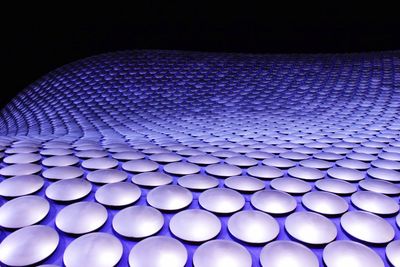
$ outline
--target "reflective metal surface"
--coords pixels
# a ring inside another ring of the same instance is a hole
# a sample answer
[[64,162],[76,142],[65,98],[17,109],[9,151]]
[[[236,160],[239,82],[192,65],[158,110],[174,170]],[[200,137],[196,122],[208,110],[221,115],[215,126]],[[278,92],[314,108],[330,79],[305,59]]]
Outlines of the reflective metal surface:
[[200,167],[194,164],[185,162],[173,162],[175,163],[170,163],[164,166],[164,170],[167,174],[168,173],[175,175],[186,175],[198,173],[200,171]]
[[44,180],[40,176],[34,175],[24,175],[20,176],[16,176],[3,180],[0,184],[0,196],[9,197],[17,197],[31,194],[36,192],[42,188],[44,184]]
[[247,170],[247,174],[258,178],[265,179],[271,179],[275,178],[280,177],[283,175],[283,172],[279,169],[275,167],[267,166],[256,166],[248,169]]
[[341,216],[341,225],[345,231],[356,239],[376,244],[382,244],[390,242],[394,238],[395,232],[391,225],[386,221],[377,215],[370,213],[362,211],[350,211]]
[[167,263],[167,267],[184,267],[186,263],[188,258],[188,254],[186,249],[182,243],[177,240],[170,237],[162,236],[156,236],[147,238],[141,241],[134,246],[130,252],[129,257],[129,265],[133,267],[133,266],[142,267],[165,267]]
[[215,188],[207,190],[200,194],[198,201],[201,206],[202,207],[207,210],[216,213],[232,213],[237,211],[243,208],[245,201],[244,197],[239,193],[231,189],[221,188]]
[[238,167],[233,165],[225,164],[213,164],[206,167],[205,170],[208,174],[219,177],[224,177],[237,176],[241,174],[242,172],[242,170]]
[[183,187],[176,185],[164,185],[153,189],[147,193],[147,202],[152,206],[160,210],[164,210],[168,211],[179,210],[189,206],[193,199],[192,193],[187,189]]
[[351,201],[354,205],[360,209],[374,213],[384,215],[396,214],[399,210],[399,204],[393,199],[387,196],[382,194],[369,191],[358,191],[351,196]]
[[234,267],[252,267],[252,259],[250,253],[241,245],[235,242],[228,240],[213,240],[205,243],[198,247],[193,256],[193,265],[196,267],[223,267],[227,266]]
[[319,180],[315,183],[315,187],[319,189],[320,190],[330,192],[335,194],[344,195],[351,194],[357,191],[357,187],[353,184],[350,183],[343,180],[336,179],[332,179],[328,178],[329,179],[323,179]]
[[332,193],[326,192],[309,192],[302,197],[302,204],[307,208],[312,211],[326,215],[338,215],[342,214],[348,210],[349,206],[346,200]]
[[59,237],[56,231],[51,227],[39,225],[25,227],[14,232],[7,236],[0,244],[0,262],[12,266],[24,266],[36,264],[50,256],[57,248],[59,241]]
[[234,176],[226,179],[224,181],[225,186],[232,189],[239,191],[246,192],[253,192],[261,190],[265,188],[265,186],[264,182],[256,178],[248,176]]
[[129,205],[135,202],[139,199],[141,195],[141,191],[138,186],[128,182],[118,182],[116,183],[112,183],[104,185],[97,189],[95,196],[96,201],[104,205],[109,206],[117,207]]
[[74,179],[60,180],[48,186],[45,192],[46,196],[50,199],[57,201],[74,201],[82,198],[86,196],[91,192],[92,188],[92,184],[86,180],[79,178]]
[[169,226],[172,233],[177,237],[183,240],[193,242],[203,242],[213,238],[217,236],[221,230],[221,223],[217,216],[207,211],[202,210],[198,209],[189,209],[180,212],[173,216],[170,221]]
[[345,240],[340,240],[332,242],[325,247],[323,251],[323,259],[325,264],[329,267],[341,267],[345,266],[360,267],[384,267],[384,263],[377,253],[370,248],[362,244],[353,241]]
[[171,176],[164,173],[156,172],[148,172],[139,174],[133,176],[131,181],[136,184],[141,186],[154,187],[165,185],[172,183],[173,178]]
[[282,191],[289,193],[298,194],[302,194],[311,191],[312,187],[306,182],[295,178],[283,177],[285,178],[278,178],[271,181],[270,186],[274,189]]
[[260,262],[263,267],[309,267],[318,267],[319,263],[317,258],[315,254],[309,249],[303,245],[296,242],[283,240],[279,240],[270,243],[263,247],[260,254]]
[[63,260],[66,267],[96,266],[102,267],[115,266],[121,259],[123,252],[123,247],[120,241],[113,235],[105,233],[90,233],[77,238],[71,242],[65,250]]
[[63,166],[61,167],[56,167],[50,168],[44,171],[42,174],[44,178],[57,180],[70,179],[81,177],[84,173],[83,170],[77,167],[69,166]]
[[30,163],[22,163],[20,164],[15,164],[4,167],[0,169],[0,175],[5,176],[13,176],[30,175],[35,174],[41,171],[42,168],[41,165]]
[[142,238],[150,236],[157,233],[161,229],[164,224],[164,219],[161,212],[154,208],[147,206],[131,206],[133,207],[128,207],[118,212],[114,217],[112,222],[112,226],[115,231],[119,234],[126,237],[133,238]]
[[87,174],[86,179],[87,179],[92,182],[102,184],[112,183],[121,182],[127,179],[127,175],[125,172],[113,169],[107,169],[103,170],[98,170],[91,172]]
[[217,187],[219,183],[218,179],[208,175],[198,174],[193,174],[189,175],[186,175],[182,177],[179,178],[177,182],[180,186],[190,189],[195,190],[204,190],[209,189],[215,187]]
[[400,240],[395,240],[388,244],[386,248],[386,256],[391,264],[395,267],[396,267],[400,266],[400,252],[399,254],[400,248]]
[[251,203],[256,209],[272,214],[284,214],[289,213],[296,209],[297,206],[296,199],[287,193],[281,191],[273,190],[263,190],[253,194],[251,198]]

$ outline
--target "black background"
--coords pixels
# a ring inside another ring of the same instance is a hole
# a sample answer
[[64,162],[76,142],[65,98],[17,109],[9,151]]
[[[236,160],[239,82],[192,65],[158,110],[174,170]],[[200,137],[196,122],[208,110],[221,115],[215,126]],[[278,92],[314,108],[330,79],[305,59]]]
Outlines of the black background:
[[263,5],[244,0],[240,5],[230,2],[218,5],[200,2],[147,2],[139,6],[134,2],[125,6],[111,2],[101,7],[99,2],[84,6],[80,2],[75,3],[37,6],[18,3],[12,7],[4,7],[2,40],[4,48],[0,106],[5,104],[22,89],[43,75],[56,68],[70,62],[99,53],[130,49],[160,49],[256,53],[334,53],[379,51],[400,49],[400,16],[397,8],[381,1],[370,4],[363,3],[351,5],[325,1],[321,4],[287,3]]

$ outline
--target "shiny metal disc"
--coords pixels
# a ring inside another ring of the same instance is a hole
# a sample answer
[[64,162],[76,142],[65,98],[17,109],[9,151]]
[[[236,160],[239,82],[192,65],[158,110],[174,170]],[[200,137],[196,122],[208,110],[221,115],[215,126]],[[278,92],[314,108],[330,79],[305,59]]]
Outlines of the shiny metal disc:
[[399,204],[393,199],[387,196],[382,194],[369,191],[358,191],[351,196],[351,201],[357,208],[377,214],[384,215],[396,214],[399,210]]
[[170,163],[165,165],[163,169],[167,173],[175,175],[185,175],[194,174],[200,172],[200,167],[194,164],[186,162],[173,162],[175,163]]
[[64,166],[62,167],[54,167],[46,170],[42,173],[43,177],[47,178],[48,179],[57,179],[55,180],[71,179],[80,177],[84,174],[83,170],[77,167],[69,166]]
[[320,179],[324,178],[325,174],[321,171],[317,169],[305,167],[304,167],[299,166],[295,167],[288,169],[287,173],[291,176],[298,179],[307,180],[311,181]]
[[132,151],[124,151],[126,152],[122,152],[114,153],[112,156],[114,159],[123,161],[136,160],[145,158],[145,154],[141,153],[142,152]]
[[8,164],[20,164],[33,163],[38,161],[42,158],[41,157],[39,154],[27,153],[23,153],[19,154],[15,154],[8,156],[3,159],[3,163],[4,162]]
[[188,254],[186,248],[182,243],[175,239],[170,237],[164,236],[155,236],[153,237],[149,237],[141,241],[134,246],[130,252],[129,257],[129,265],[132,267],[184,267],[186,263],[188,258]]
[[400,215],[399,213],[396,217],[396,222],[398,227],[400,228]]
[[319,263],[318,259],[314,253],[310,249],[303,245],[299,243],[291,241],[283,240],[279,240],[270,243],[263,247],[260,254],[260,262],[263,267],[319,267]]
[[205,170],[208,174],[213,175],[219,177],[224,177],[237,176],[241,174],[242,173],[242,169],[236,166],[227,164],[213,164],[206,167]]
[[131,181],[136,184],[142,186],[150,187],[154,187],[158,186],[165,185],[172,183],[173,179],[171,176],[164,173],[158,172],[148,172],[139,174],[133,176]]
[[378,193],[386,194],[387,195],[396,195],[400,194],[400,186],[397,185],[393,183],[387,181],[375,179],[367,179],[359,182],[359,185],[362,189]]
[[296,164],[297,163],[293,161],[288,159],[280,158],[276,158],[276,157],[274,158],[268,158],[262,161],[262,164],[269,166],[278,168],[283,169],[287,169],[295,166]]
[[193,199],[192,193],[187,189],[183,187],[176,185],[164,185],[155,188],[148,192],[147,197],[147,202],[152,206],[157,209],[169,211],[178,210],[182,209],[190,205]]
[[349,181],[359,181],[363,179],[364,179],[364,174],[361,172],[355,169],[353,169],[342,167],[335,167],[330,169],[329,170],[328,168],[327,173],[330,177],[342,180]]
[[188,175],[178,178],[177,182],[180,186],[193,190],[204,190],[216,187],[219,185],[219,181],[215,178],[207,175],[201,174],[190,174],[192,175]]
[[56,226],[62,231],[66,233],[73,234],[84,234],[89,232],[94,231],[101,227],[106,221],[108,217],[107,211],[105,207],[95,202],[76,202],[78,203],[71,204],[63,208],[57,215],[55,221]]
[[258,178],[265,179],[272,179],[277,178],[283,176],[283,172],[279,169],[275,167],[267,166],[255,166],[248,169],[247,170],[247,174]]
[[231,189],[223,188],[214,188],[208,190],[201,193],[198,199],[200,206],[209,211],[216,213],[220,213],[222,214],[235,212],[243,208],[245,201],[244,197],[239,193]]
[[265,186],[264,182],[256,178],[248,176],[233,176],[224,180],[224,183],[226,187],[239,191],[248,192],[253,192],[261,190],[265,188]]
[[126,237],[131,238],[144,238],[155,234],[160,231],[164,224],[164,218],[161,212],[154,208],[147,206],[131,206],[133,207],[128,207],[118,212],[114,217],[112,223],[113,229],[119,234]]
[[400,169],[400,162],[396,161],[388,160],[379,159],[372,161],[371,164],[373,167],[386,169],[390,170],[394,170],[399,171]]
[[30,163],[25,163],[23,164],[17,164],[9,165],[0,169],[0,175],[5,176],[11,176],[30,175],[35,174],[41,171],[42,168],[41,165]]
[[285,221],[285,228],[288,233],[293,237],[298,240],[305,243],[315,245],[319,245],[326,244],[332,242],[336,238],[337,234],[337,229],[335,225],[332,221],[325,217],[317,213],[311,212],[295,212],[287,217]]
[[17,197],[31,194],[36,192],[42,188],[44,184],[44,179],[37,175],[23,175],[21,176],[16,176],[3,180],[0,184],[0,196],[7,197]]
[[247,210],[243,211],[239,211],[231,216],[228,222],[228,229],[231,234],[238,239],[245,242],[259,244],[269,242],[277,237],[280,231],[278,222],[271,216],[263,212],[258,211],[254,210]]
[[217,236],[221,230],[221,223],[217,216],[207,211],[199,209],[190,209],[179,212],[170,219],[169,227],[172,233],[177,237],[183,240],[193,242],[203,242],[211,239]]
[[310,192],[306,194],[302,197],[302,204],[307,208],[312,211],[326,215],[338,215],[342,214],[348,210],[349,206],[346,200],[332,193],[326,192],[321,192],[318,191],[314,192]]
[[70,243],[65,250],[63,260],[66,267],[75,267],[92,266],[103,267],[116,266],[123,254],[123,247],[120,241],[113,235],[106,233],[90,233],[79,237]]
[[11,200],[7,202],[0,207],[0,226],[13,229],[25,227],[39,222],[46,217],[49,212],[50,208],[49,202],[45,199],[39,196],[23,196]]
[[289,193],[298,194],[302,194],[311,191],[312,187],[306,182],[302,180],[295,178],[283,177],[285,178],[278,178],[271,181],[270,186],[275,189],[283,191]]
[[400,265],[400,240],[395,240],[388,244],[388,245],[386,248],[386,255],[390,263],[395,267],[399,267]]
[[336,161],[336,165],[341,167],[346,168],[357,170],[365,170],[369,168],[369,164],[358,160],[348,159],[341,159],[343,160]]
[[220,162],[220,159],[211,155],[206,154],[204,155],[198,155],[192,156],[188,158],[187,159],[188,162],[199,165],[207,165],[216,164]]
[[118,161],[114,159],[110,158],[102,157],[104,158],[95,158],[84,160],[81,164],[84,168],[92,170],[98,170],[111,169],[116,167],[117,165],[118,167]]
[[316,188],[320,190],[333,193],[342,195],[351,194],[357,191],[357,187],[354,185],[346,181],[337,179],[326,178],[324,179],[318,180],[315,184]]
[[251,255],[246,248],[239,244],[235,242],[228,240],[212,240],[205,243],[198,247],[193,256],[193,263],[194,267],[235,267],[252,267],[252,260]]
[[59,243],[59,234],[52,228],[47,226],[37,225],[25,227],[9,234],[0,244],[0,262],[12,266],[24,266],[36,264],[50,256],[56,249]]
[[320,169],[321,170],[329,169],[329,168],[333,167],[334,163],[328,161],[317,159],[308,159],[299,162],[299,165],[304,167]]
[[251,198],[251,203],[256,209],[272,214],[285,214],[291,212],[296,209],[297,205],[296,199],[292,196],[287,193],[281,191],[273,190],[263,190],[253,194]]
[[371,168],[367,170],[367,174],[372,177],[377,179],[384,180],[392,182],[400,182],[400,172],[393,170],[386,169],[380,168]]
[[390,242],[394,238],[395,234],[394,230],[390,224],[385,220],[377,215],[368,212],[360,211],[350,211],[341,216],[341,225],[346,232],[350,235],[355,238],[369,243],[378,244],[382,244]]
[[172,152],[167,152],[169,153],[160,153],[154,154],[149,157],[150,160],[161,163],[167,163],[178,162],[182,160],[183,159],[182,156]]
[[89,149],[91,150],[83,150],[75,153],[75,157],[76,156],[83,159],[96,158],[100,158],[108,156],[108,154],[106,151],[100,150],[95,150]]
[[376,252],[370,248],[360,243],[348,240],[339,240],[331,243],[326,246],[323,251],[323,260],[327,267],[342,267],[346,266],[357,267],[384,267],[384,264],[382,260]]
[[118,182],[116,183],[112,183],[104,185],[97,189],[95,196],[96,201],[104,205],[109,206],[117,207],[124,206],[132,204],[138,200],[141,196],[141,192],[140,188],[136,185],[128,182]]
[[105,184],[112,183],[121,182],[127,179],[128,174],[124,172],[119,170],[113,169],[106,169],[104,170],[98,170],[88,173],[86,177],[87,179],[88,180],[94,183]]
[[79,158],[69,155],[66,155],[62,156],[54,156],[47,158],[42,161],[42,164],[48,167],[54,167],[71,166],[76,164],[79,162]]
[[86,196],[91,192],[92,188],[92,184],[86,180],[80,178],[71,179],[63,180],[58,181],[49,185],[46,190],[45,193],[48,198],[57,201],[74,201],[82,198]]
[[140,159],[138,160],[134,160],[128,161],[122,164],[122,168],[126,171],[135,172],[133,173],[149,172],[158,170],[159,164],[153,161],[144,159]]
[[246,156],[240,155],[242,156],[236,156],[228,158],[224,161],[228,164],[233,165],[240,167],[247,167],[254,166],[258,164],[258,161],[254,159],[250,158]]

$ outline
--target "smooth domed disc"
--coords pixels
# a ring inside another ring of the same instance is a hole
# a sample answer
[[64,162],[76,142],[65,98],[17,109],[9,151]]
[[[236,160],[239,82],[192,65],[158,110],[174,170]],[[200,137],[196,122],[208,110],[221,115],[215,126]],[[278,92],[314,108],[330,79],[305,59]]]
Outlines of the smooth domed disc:
[[31,194],[38,191],[42,188],[44,184],[44,179],[37,175],[23,175],[21,176],[16,176],[3,180],[0,184],[0,196],[9,197],[17,197]]
[[47,200],[39,196],[24,196],[17,198],[13,199],[7,202],[0,207],[0,226],[13,229],[20,228],[31,225],[37,223],[46,217],[50,209],[50,205]]
[[306,194],[302,198],[302,202],[305,207],[312,211],[326,215],[338,215],[342,214],[348,210],[349,206],[346,200],[332,193],[324,192],[320,192],[310,192]]
[[279,169],[275,167],[267,166],[255,166],[248,169],[247,170],[247,174],[258,178],[265,179],[272,179],[277,178],[283,176],[283,172]]
[[182,160],[183,159],[182,156],[179,155],[175,153],[170,152],[168,153],[162,153],[154,154],[149,157],[150,160],[161,163],[167,163],[178,162]]
[[141,186],[154,187],[165,185],[172,183],[173,179],[171,176],[164,173],[158,172],[148,172],[139,174],[133,176],[131,181],[136,184]]
[[208,174],[213,175],[219,177],[224,177],[237,176],[241,174],[242,173],[242,169],[236,166],[227,164],[214,164],[206,167],[205,170]]
[[336,161],[342,159],[343,157],[342,155],[330,152],[321,152],[313,155],[314,158],[323,160],[332,161]]
[[349,181],[359,181],[363,179],[364,179],[364,174],[361,172],[357,170],[348,168],[340,167],[335,167],[330,169],[329,170],[328,168],[327,173],[330,177],[342,180]]
[[69,155],[66,155],[62,156],[54,156],[47,158],[42,161],[42,164],[48,167],[54,167],[71,166],[76,164],[79,162],[79,158]]
[[134,173],[149,172],[158,170],[159,164],[150,160],[141,159],[137,160],[134,160],[128,161],[122,164],[122,167],[125,171],[136,172]]
[[285,214],[291,212],[296,209],[297,205],[296,199],[287,193],[281,191],[273,190],[263,190],[253,194],[251,198],[251,203],[256,209],[272,214]]
[[388,160],[379,159],[371,162],[371,164],[373,167],[385,169],[392,170],[396,170],[396,171],[400,170],[400,162],[396,161]]
[[224,161],[228,164],[233,165],[240,167],[247,167],[254,166],[258,164],[258,161],[254,159],[250,158],[246,156],[240,155],[242,156],[236,156],[228,158]]
[[370,168],[369,170],[368,168],[367,174],[372,177],[377,179],[389,181],[394,182],[400,182],[400,172],[393,170],[386,169],[380,168]]
[[216,164],[220,162],[220,159],[211,155],[206,154],[204,155],[198,155],[192,156],[187,159],[188,162],[199,165],[207,165]]
[[309,159],[301,161],[299,163],[300,166],[311,168],[315,168],[317,169],[324,170],[333,167],[334,163],[331,162],[318,159]]
[[217,216],[207,211],[199,209],[188,209],[190,210],[185,210],[178,213],[171,218],[169,225],[170,231],[177,237],[183,240],[191,242],[203,242],[211,239],[217,236],[221,230],[221,223]]
[[124,172],[119,170],[113,169],[106,169],[104,170],[98,170],[88,173],[86,177],[87,179],[88,180],[95,183],[104,184],[120,182],[124,181],[128,177],[127,173]]
[[288,152],[284,152],[279,154],[279,157],[286,159],[297,161],[308,159],[310,156],[307,155],[299,152],[289,151]]
[[346,266],[357,267],[384,267],[384,264],[382,260],[379,255],[370,248],[360,243],[348,240],[339,240],[331,243],[326,246],[323,251],[323,259],[327,267],[342,267]]
[[316,188],[320,190],[333,193],[342,195],[351,194],[357,191],[357,187],[354,185],[346,181],[337,179],[326,178],[324,179],[318,180],[315,184]]
[[56,180],[71,179],[80,177],[84,174],[83,170],[77,167],[69,166],[64,166],[62,167],[54,167],[46,170],[42,173],[43,177],[47,178],[48,179],[58,179]]
[[73,151],[69,149],[59,148],[48,148],[50,149],[45,149],[41,151],[40,152],[41,155],[48,156],[53,156],[60,155],[58,156],[65,155],[69,155],[73,153]]
[[112,156],[114,159],[123,161],[136,160],[145,158],[145,154],[141,153],[142,152],[132,151],[124,151],[126,152],[122,152],[114,153]]
[[231,234],[238,239],[245,242],[259,244],[269,242],[277,237],[279,233],[279,225],[277,221],[271,216],[265,213],[259,211],[253,210],[246,210],[244,211],[240,211],[236,213],[231,216],[228,222],[228,229]]
[[86,180],[79,178],[74,179],[60,180],[48,186],[45,192],[46,196],[50,199],[57,201],[74,201],[82,198],[86,196],[90,193],[92,188],[92,184]]
[[319,263],[318,259],[314,253],[308,248],[301,244],[296,242],[283,240],[279,240],[270,243],[263,247],[260,254],[260,262],[263,267],[319,267]]
[[186,248],[182,243],[175,239],[170,237],[164,236],[153,236],[145,239],[141,241],[134,246],[130,252],[129,257],[129,265],[132,267],[166,267],[164,266],[173,267],[184,267],[186,263],[188,258],[188,254]]
[[341,159],[343,160],[336,161],[336,165],[340,166],[339,167],[352,169],[357,170],[365,170],[369,168],[369,164],[358,160],[346,159]]
[[337,234],[337,230],[335,225],[332,221],[325,217],[317,213],[311,212],[295,212],[287,217],[285,221],[285,228],[288,233],[294,238],[300,241],[308,244],[317,245],[322,245],[331,242],[336,238]]
[[399,228],[400,228],[400,215],[399,213],[396,217],[396,222]]
[[76,156],[83,159],[96,158],[100,158],[108,156],[108,153],[106,151],[100,150],[83,150],[76,153],[75,152],[75,156]]
[[175,175],[185,175],[194,174],[200,172],[200,167],[194,164],[185,162],[173,162],[175,163],[170,163],[164,166],[163,170],[167,173]]
[[73,234],[84,234],[96,230],[102,226],[106,222],[108,215],[106,208],[100,204],[93,202],[76,202],[78,203],[71,204],[63,208],[57,215],[55,221],[56,226],[62,231],[66,233]]
[[5,176],[11,176],[30,175],[35,174],[41,171],[42,168],[41,165],[29,163],[25,163],[27,164],[15,164],[4,167],[0,169],[0,175]]
[[9,234],[0,244],[0,262],[12,266],[24,266],[36,264],[50,256],[56,249],[59,243],[59,234],[52,228],[47,226],[37,225],[25,227]]
[[280,158],[268,158],[264,160],[263,159],[262,164],[269,166],[278,168],[283,169],[287,169],[295,166],[296,164],[297,163],[288,159]]
[[392,265],[396,267],[400,266],[400,240],[395,240],[388,244],[388,245],[386,248],[386,255],[389,261]]
[[246,153],[246,156],[252,158],[259,160],[263,160],[265,159],[274,157],[274,155],[270,153],[257,150],[258,151],[253,151]]
[[147,206],[131,206],[133,207],[128,207],[118,212],[114,217],[112,223],[113,229],[119,234],[126,237],[131,238],[142,238],[150,236],[158,232],[163,227],[164,223],[164,218],[161,212],[154,208]]
[[298,166],[296,167],[295,167],[288,169],[287,174],[295,178],[298,178],[304,180],[311,180],[309,181],[321,179],[325,176],[323,172],[317,169]]
[[358,160],[366,162],[368,162],[372,161],[376,159],[376,156],[370,155],[372,154],[360,153],[352,152],[347,154],[346,157],[350,159]]
[[388,215],[397,213],[399,210],[399,204],[393,199],[387,196],[382,194],[369,191],[358,191],[351,196],[351,201],[357,208],[374,213],[382,215]]
[[283,177],[285,178],[278,178],[271,181],[270,186],[274,189],[283,191],[289,193],[298,194],[302,194],[311,191],[312,187],[306,182],[302,180],[295,178]]
[[266,187],[265,186],[264,182],[256,178],[248,176],[234,176],[226,179],[224,181],[225,186],[232,189],[239,191],[248,192],[253,192],[264,189]]
[[375,179],[367,179],[359,182],[359,185],[362,189],[374,192],[390,195],[395,195],[400,194],[400,187],[397,185],[387,181]]
[[190,205],[193,199],[192,193],[187,189],[183,187],[176,185],[164,185],[155,188],[148,192],[147,197],[147,202],[155,208],[162,210],[170,211],[179,210],[184,208]]
[[215,178],[207,175],[199,174],[190,174],[192,175],[187,175],[179,178],[177,181],[178,184],[183,187],[194,190],[204,190],[216,187],[219,185],[219,181]]
[[239,244],[235,242],[228,240],[212,240],[205,243],[198,247],[193,256],[193,265],[196,267],[237,267],[252,267],[252,259],[251,255],[246,248]]
[[102,158],[95,158],[84,160],[81,164],[84,168],[92,170],[101,170],[115,168],[117,165],[118,167],[118,161],[114,159],[104,157]]
[[243,208],[245,201],[244,197],[239,193],[231,189],[223,188],[215,188],[207,190],[201,193],[198,199],[200,206],[209,211],[216,213],[226,214],[235,212]]
[[123,247],[120,241],[113,235],[106,233],[89,233],[77,238],[70,243],[65,250],[63,260],[66,267],[71,267],[92,266],[103,267],[116,266],[123,254]]
[[20,164],[33,163],[38,161],[42,158],[41,157],[39,154],[27,153],[23,153],[21,154],[15,154],[8,156],[3,159],[4,162],[8,164]]
[[394,230],[390,224],[387,221],[376,215],[368,212],[360,211],[350,211],[341,216],[341,225],[346,232],[350,235],[355,238],[369,243],[378,244],[382,244],[390,242],[394,238],[395,234]]
[[97,189],[95,196],[96,201],[104,205],[109,206],[117,207],[124,206],[135,203],[141,196],[141,190],[137,185],[127,182],[118,182],[116,183],[112,183],[104,185]]

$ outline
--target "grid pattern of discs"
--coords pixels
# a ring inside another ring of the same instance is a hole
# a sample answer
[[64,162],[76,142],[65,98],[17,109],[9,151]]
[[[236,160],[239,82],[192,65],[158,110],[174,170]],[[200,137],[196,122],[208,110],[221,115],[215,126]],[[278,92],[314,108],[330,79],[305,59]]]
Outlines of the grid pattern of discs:
[[252,55],[159,51],[127,51],[91,57],[62,67],[33,83],[6,106],[0,115],[0,148],[2,161],[0,171],[0,262],[5,265],[106,266],[236,267],[319,266],[400,266],[400,217],[399,213],[400,175],[400,62],[397,52],[337,55]]

